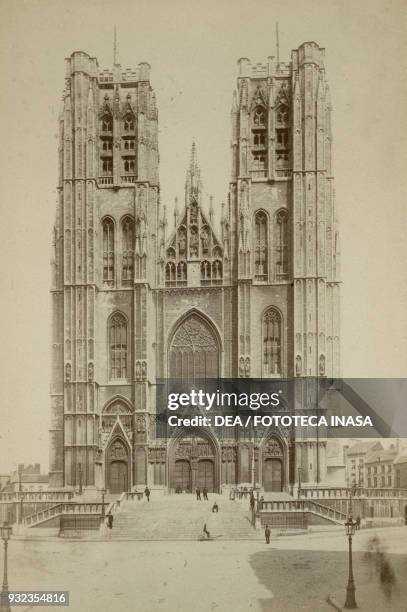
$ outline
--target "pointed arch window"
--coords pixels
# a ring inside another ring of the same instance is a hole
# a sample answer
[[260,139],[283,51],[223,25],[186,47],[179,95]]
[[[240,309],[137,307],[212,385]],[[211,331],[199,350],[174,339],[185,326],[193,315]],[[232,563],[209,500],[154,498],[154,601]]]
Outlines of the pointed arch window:
[[217,378],[219,375],[219,357],[220,349],[218,340],[213,330],[207,321],[196,314],[192,313],[180,323],[172,339],[168,356],[169,372],[169,376],[176,379],[193,380],[212,378]]
[[276,240],[276,276],[280,279],[284,279],[288,277],[289,273],[289,246],[290,242],[289,229],[289,216],[287,211],[283,210],[277,214],[276,223],[277,227],[276,228],[277,233]]
[[265,127],[266,125],[266,113],[264,108],[260,107],[256,107],[254,111],[253,118],[253,122],[255,126],[260,127]]
[[134,131],[135,127],[134,118],[131,114],[128,114],[124,119],[124,131],[128,132],[130,131]]
[[131,285],[134,274],[134,220],[130,217],[126,217],[122,223],[122,285]]
[[119,313],[115,313],[109,320],[108,332],[109,334],[109,350],[110,372],[110,379],[123,379],[127,378],[128,357],[127,322],[123,314]]
[[255,279],[261,281],[267,281],[268,275],[268,222],[267,215],[262,211],[258,211],[255,216]]
[[113,130],[113,120],[111,115],[107,114],[104,114],[101,120],[101,130],[104,132],[112,132]]
[[287,105],[283,103],[279,105],[276,111],[276,115],[277,123],[279,124],[286,125],[288,122],[289,117],[288,116],[288,109]]
[[102,225],[103,241],[103,284],[112,287],[114,284],[114,265],[115,251],[114,228],[114,224],[112,218],[105,218]]
[[275,308],[271,307],[264,313],[262,325],[263,343],[263,377],[280,377],[282,374],[282,360],[281,356],[282,332],[282,326],[281,315]]
[[258,106],[254,110],[252,117],[251,148],[252,148],[251,171],[253,178],[263,178],[266,176],[267,162],[267,115],[266,110],[262,107]]
[[177,286],[176,285],[176,264],[173,262],[169,262],[166,264],[165,275],[165,283],[167,287]]

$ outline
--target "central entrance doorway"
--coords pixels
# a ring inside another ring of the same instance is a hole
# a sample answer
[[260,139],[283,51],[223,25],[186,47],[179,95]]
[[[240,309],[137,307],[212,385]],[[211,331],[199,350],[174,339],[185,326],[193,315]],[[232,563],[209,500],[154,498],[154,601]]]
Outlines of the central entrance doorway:
[[213,440],[202,431],[199,435],[191,435],[181,436],[175,439],[171,445],[168,467],[169,472],[168,476],[169,488],[175,492],[194,492],[197,487],[202,489],[205,488],[210,492],[218,492],[219,488],[219,479],[218,475],[219,465],[219,459],[217,447]]
[[181,459],[175,461],[175,490],[180,491],[191,492],[192,489],[191,484],[191,470],[189,462]]
[[201,489],[205,488],[212,493],[214,489],[214,482],[215,478],[214,469],[214,464],[212,460],[200,460],[198,463],[197,486],[201,488]]

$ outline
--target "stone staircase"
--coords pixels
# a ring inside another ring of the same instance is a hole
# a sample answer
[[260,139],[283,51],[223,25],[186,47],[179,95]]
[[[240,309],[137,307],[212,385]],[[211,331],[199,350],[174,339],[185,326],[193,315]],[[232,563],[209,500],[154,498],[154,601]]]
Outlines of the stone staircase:
[[[209,494],[209,501],[197,501],[194,495],[183,494],[179,495],[170,495],[148,501],[127,500],[114,517],[113,528],[110,533],[111,540],[198,540],[202,535],[203,527],[205,523],[210,534],[214,539],[229,540],[257,540],[264,537],[263,532],[253,529],[251,522],[251,516],[248,500],[232,501],[226,496],[214,494]],[[216,499],[219,509],[219,513],[212,513],[212,505]]]

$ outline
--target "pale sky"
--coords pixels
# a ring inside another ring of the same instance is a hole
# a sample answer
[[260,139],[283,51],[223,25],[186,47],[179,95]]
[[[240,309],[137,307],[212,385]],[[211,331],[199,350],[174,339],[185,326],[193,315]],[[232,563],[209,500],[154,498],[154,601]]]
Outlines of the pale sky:
[[275,21],[279,20],[281,61],[289,61],[291,49],[310,39],[326,48],[326,67],[333,103],[334,171],[341,230],[342,268],[342,372],[347,377],[405,377],[407,372],[406,175],[407,142],[405,114],[406,104],[406,3],[400,0],[319,0],[274,2],[270,0],[252,2],[203,0],[96,1],[0,0],[1,95],[0,100],[1,149],[2,287],[1,298],[0,474],[19,462],[39,462],[48,470],[49,385],[50,369],[50,280],[51,230],[54,218],[57,178],[57,123],[65,72],[64,58],[77,49],[98,57],[100,68],[112,67],[113,23],[117,24],[120,61],[123,67],[134,67],[141,61],[149,61],[159,110],[160,169],[162,202],[171,208],[175,194],[183,201],[183,190],[192,138],[196,138],[205,194],[213,194],[216,207],[226,197],[230,175],[230,109],[239,56],[260,62],[275,53]]

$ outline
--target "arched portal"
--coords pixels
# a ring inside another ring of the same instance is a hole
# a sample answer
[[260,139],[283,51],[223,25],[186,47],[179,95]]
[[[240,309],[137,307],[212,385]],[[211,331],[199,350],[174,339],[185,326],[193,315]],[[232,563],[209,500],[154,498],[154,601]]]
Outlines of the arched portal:
[[262,450],[262,483],[265,492],[280,492],[284,490],[286,470],[284,464],[284,451],[281,443],[277,438],[271,437],[266,440]]
[[117,437],[110,443],[106,453],[106,488],[111,493],[117,494],[129,490],[130,480],[130,471],[129,452],[126,444],[121,438]]
[[197,435],[189,435],[176,437],[171,443],[169,455],[169,477],[168,481],[170,490],[177,492],[193,492],[198,486],[201,490],[205,488],[210,492],[219,492],[219,452],[216,445],[209,435],[201,432]]
[[190,313],[178,326],[171,340],[169,354],[169,365],[168,369],[170,378],[187,380],[219,378],[219,364],[220,358],[219,341],[213,328],[205,318],[196,313]]

